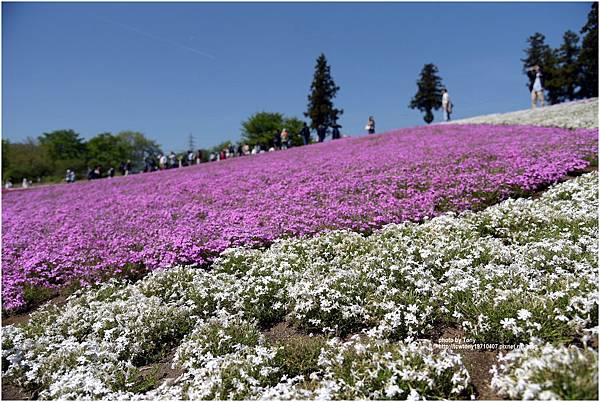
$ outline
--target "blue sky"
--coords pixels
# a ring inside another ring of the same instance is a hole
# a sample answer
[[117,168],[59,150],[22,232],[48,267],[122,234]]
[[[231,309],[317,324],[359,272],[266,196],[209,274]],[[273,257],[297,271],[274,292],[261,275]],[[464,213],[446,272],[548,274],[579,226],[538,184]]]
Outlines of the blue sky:
[[[277,112],[303,118],[316,58],[323,51],[330,63],[334,80],[341,88],[334,103],[345,111],[341,121],[343,134],[361,135],[368,115],[375,116],[378,131],[424,124],[420,112],[408,108],[420,70],[426,62],[436,64],[455,104],[455,118],[527,108],[530,102],[521,63],[527,37],[537,31],[544,33],[550,46],[559,46],[564,32],[569,29],[579,33],[592,3],[130,3],[6,3],[2,3],[2,136],[15,142],[58,129],[73,129],[88,139],[101,132],[140,131],[159,143],[165,151],[186,149],[189,134],[193,133],[197,147],[209,147],[226,140],[239,140],[241,122],[257,111]],[[441,120],[441,110],[435,114],[436,121]]]

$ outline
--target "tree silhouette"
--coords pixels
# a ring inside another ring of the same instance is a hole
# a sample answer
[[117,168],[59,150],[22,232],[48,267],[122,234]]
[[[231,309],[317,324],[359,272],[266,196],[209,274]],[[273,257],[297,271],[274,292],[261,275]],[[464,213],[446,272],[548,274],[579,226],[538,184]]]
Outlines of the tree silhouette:
[[563,36],[563,43],[557,51],[558,70],[557,79],[557,84],[560,89],[559,93],[560,101],[571,100],[575,99],[576,95],[576,89],[578,84],[579,70],[578,58],[579,50],[578,41],[579,43],[579,38],[577,34],[569,30]]
[[331,74],[330,67],[324,54],[321,54],[317,59],[314,76],[311,86],[311,92],[308,97],[308,110],[303,114],[311,119],[310,127],[316,129],[319,125],[330,126],[334,125],[342,113],[343,115],[343,110],[334,108],[333,101],[340,87],[336,85],[332,78]]
[[438,69],[434,64],[430,63],[424,65],[420,75],[420,78],[417,82],[418,89],[417,92],[410,102],[409,107],[413,109],[417,109],[425,113],[424,120],[428,125],[435,119],[431,110],[438,110],[442,105],[442,92],[442,79],[437,75]]
[[587,24],[581,29],[580,33],[584,35],[582,41],[581,49],[578,60],[580,68],[579,82],[580,90],[577,96],[579,98],[598,97],[598,3],[594,2],[588,16]]

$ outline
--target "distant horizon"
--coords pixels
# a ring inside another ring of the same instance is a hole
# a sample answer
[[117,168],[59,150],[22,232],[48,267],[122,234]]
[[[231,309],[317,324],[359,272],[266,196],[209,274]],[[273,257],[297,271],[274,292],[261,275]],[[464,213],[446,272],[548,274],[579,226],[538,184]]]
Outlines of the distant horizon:
[[[368,115],[374,115],[378,132],[424,125],[422,113],[408,108],[422,66],[430,62],[436,65],[455,105],[454,119],[528,109],[529,97],[521,62],[528,37],[538,31],[546,36],[546,43],[557,48],[566,29],[579,33],[587,18],[591,2],[564,3],[2,3],[3,84],[2,137],[17,143],[55,130],[72,129],[87,140],[103,132],[139,131],[158,143],[165,152],[186,150],[189,133],[194,134],[195,148],[207,149],[226,141],[241,141],[241,123],[258,111],[276,112],[303,120],[316,59],[322,51],[328,59],[334,81],[341,88],[333,104],[345,111],[340,120],[344,136],[361,135]],[[441,122],[441,112],[436,110],[434,123]]]

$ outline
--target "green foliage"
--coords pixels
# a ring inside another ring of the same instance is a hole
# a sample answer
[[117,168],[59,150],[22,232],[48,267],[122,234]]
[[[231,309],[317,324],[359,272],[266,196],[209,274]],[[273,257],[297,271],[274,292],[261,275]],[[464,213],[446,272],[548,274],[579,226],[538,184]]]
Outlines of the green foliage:
[[442,82],[441,77],[438,76],[438,69],[434,64],[431,63],[425,64],[421,72],[420,78],[417,82],[418,90],[409,105],[410,108],[419,110],[425,113],[424,119],[427,124],[431,123],[434,119],[432,110],[438,110],[442,105],[441,99],[442,97]]
[[292,145],[297,146],[303,144],[302,139],[299,134],[303,126],[303,122],[299,119],[295,117],[285,117],[282,113],[258,112],[251,116],[246,121],[242,122],[242,142],[247,144],[251,147],[257,144],[267,149],[274,145],[275,135],[280,133],[285,128],[289,132]]
[[279,348],[275,360],[275,365],[280,368],[279,374],[287,375],[289,379],[301,375],[308,377],[311,373],[316,372],[320,369],[318,362],[321,351],[326,345],[325,339],[321,337],[299,337],[295,336],[275,343]]
[[84,172],[86,165],[86,145],[75,131],[70,130],[57,130],[49,133],[45,133],[39,137],[39,143],[51,162],[51,174],[55,176],[63,176],[68,168],[80,172]]
[[580,67],[579,84],[581,89],[577,95],[578,98],[598,97],[598,7],[598,3],[594,2],[588,15],[588,19],[585,25],[579,33],[584,34],[578,59],[578,63]]
[[[534,65],[539,65],[542,69],[544,80],[544,88],[547,92],[548,101],[552,104],[580,98],[598,97],[598,3],[593,3],[585,25],[579,32],[584,35],[580,47],[578,35],[570,30],[564,33],[563,42],[559,48],[553,49],[545,43],[545,36],[538,32],[531,36],[527,40],[529,47],[525,49],[526,57],[522,60],[525,72]],[[529,75],[529,86],[533,86],[534,75]]]
[[116,168],[120,163],[126,161],[129,157],[131,153],[130,144],[125,141],[122,137],[114,136],[110,133],[101,133],[89,140],[87,144],[89,163],[90,166],[101,165],[105,170],[111,167]]
[[331,75],[330,67],[324,54],[321,54],[317,59],[313,81],[311,85],[311,92],[308,97],[308,110],[303,114],[311,119],[310,127],[316,129],[319,125],[323,125],[327,127],[333,126],[337,121],[340,115],[343,114],[343,109],[337,109],[333,107],[333,101],[340,87],[335,84]]
[[53,174],[53,164],[47,153],[34,139],[28,138],[24,143],[13,143],[3,140],[2,145],[2,165],[3,171],[2,176],[3,180],[11,179],[16,186],[25,178],[33,180],[37,177],[42,177]]
[[578,83],[577,82],[579,74],[579,67],[578,60],[579,48],[578,44],[579,38],[577,34],[569,30],[563,36],[563,43],[557,51],[558,65],[558,73],[556,79],[556,83],[559,89],[559,101],[574,100]]
[[147,138],[143,133],[132,131],[122,131],[115,136],[127,146],[127,159],[131,160],[134,171],[143,168],[144,164],[144,159],[148,156],[156,156],[162,153],[162,150],[156,142]]

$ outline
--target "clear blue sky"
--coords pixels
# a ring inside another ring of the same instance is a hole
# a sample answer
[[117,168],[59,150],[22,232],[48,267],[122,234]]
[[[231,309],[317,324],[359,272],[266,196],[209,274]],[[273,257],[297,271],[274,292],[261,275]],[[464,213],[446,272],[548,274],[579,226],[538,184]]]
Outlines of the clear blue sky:
[[[2,3],[2,137],[16,141],[58,129],[73,129],[87,139],[101,132],[140,131],[160,143],[165,151],[185,149],[190,131],[194,136],[197,147],[209,147],[227,139],[239,140],[241,122],[255,112],[268,111],[303,118],[316,58],[323,51],[331,65],[333,78],[341,88],[334,103],[345,111],[340,122],[344,134],[362,134],[368,115],[375,115],[378,131],[424,124],[421,113],[407,107],[416,90],[416,80],[425,62],[436,64],[455,104],[455,118],[527,108],[530,103],[520,60],[528,37],[536,31],[544,33],[550,46],[558,46],[566,29],[579,33],[592,3],[564,3]],[[434,116],[440,121],[441,111]]]

